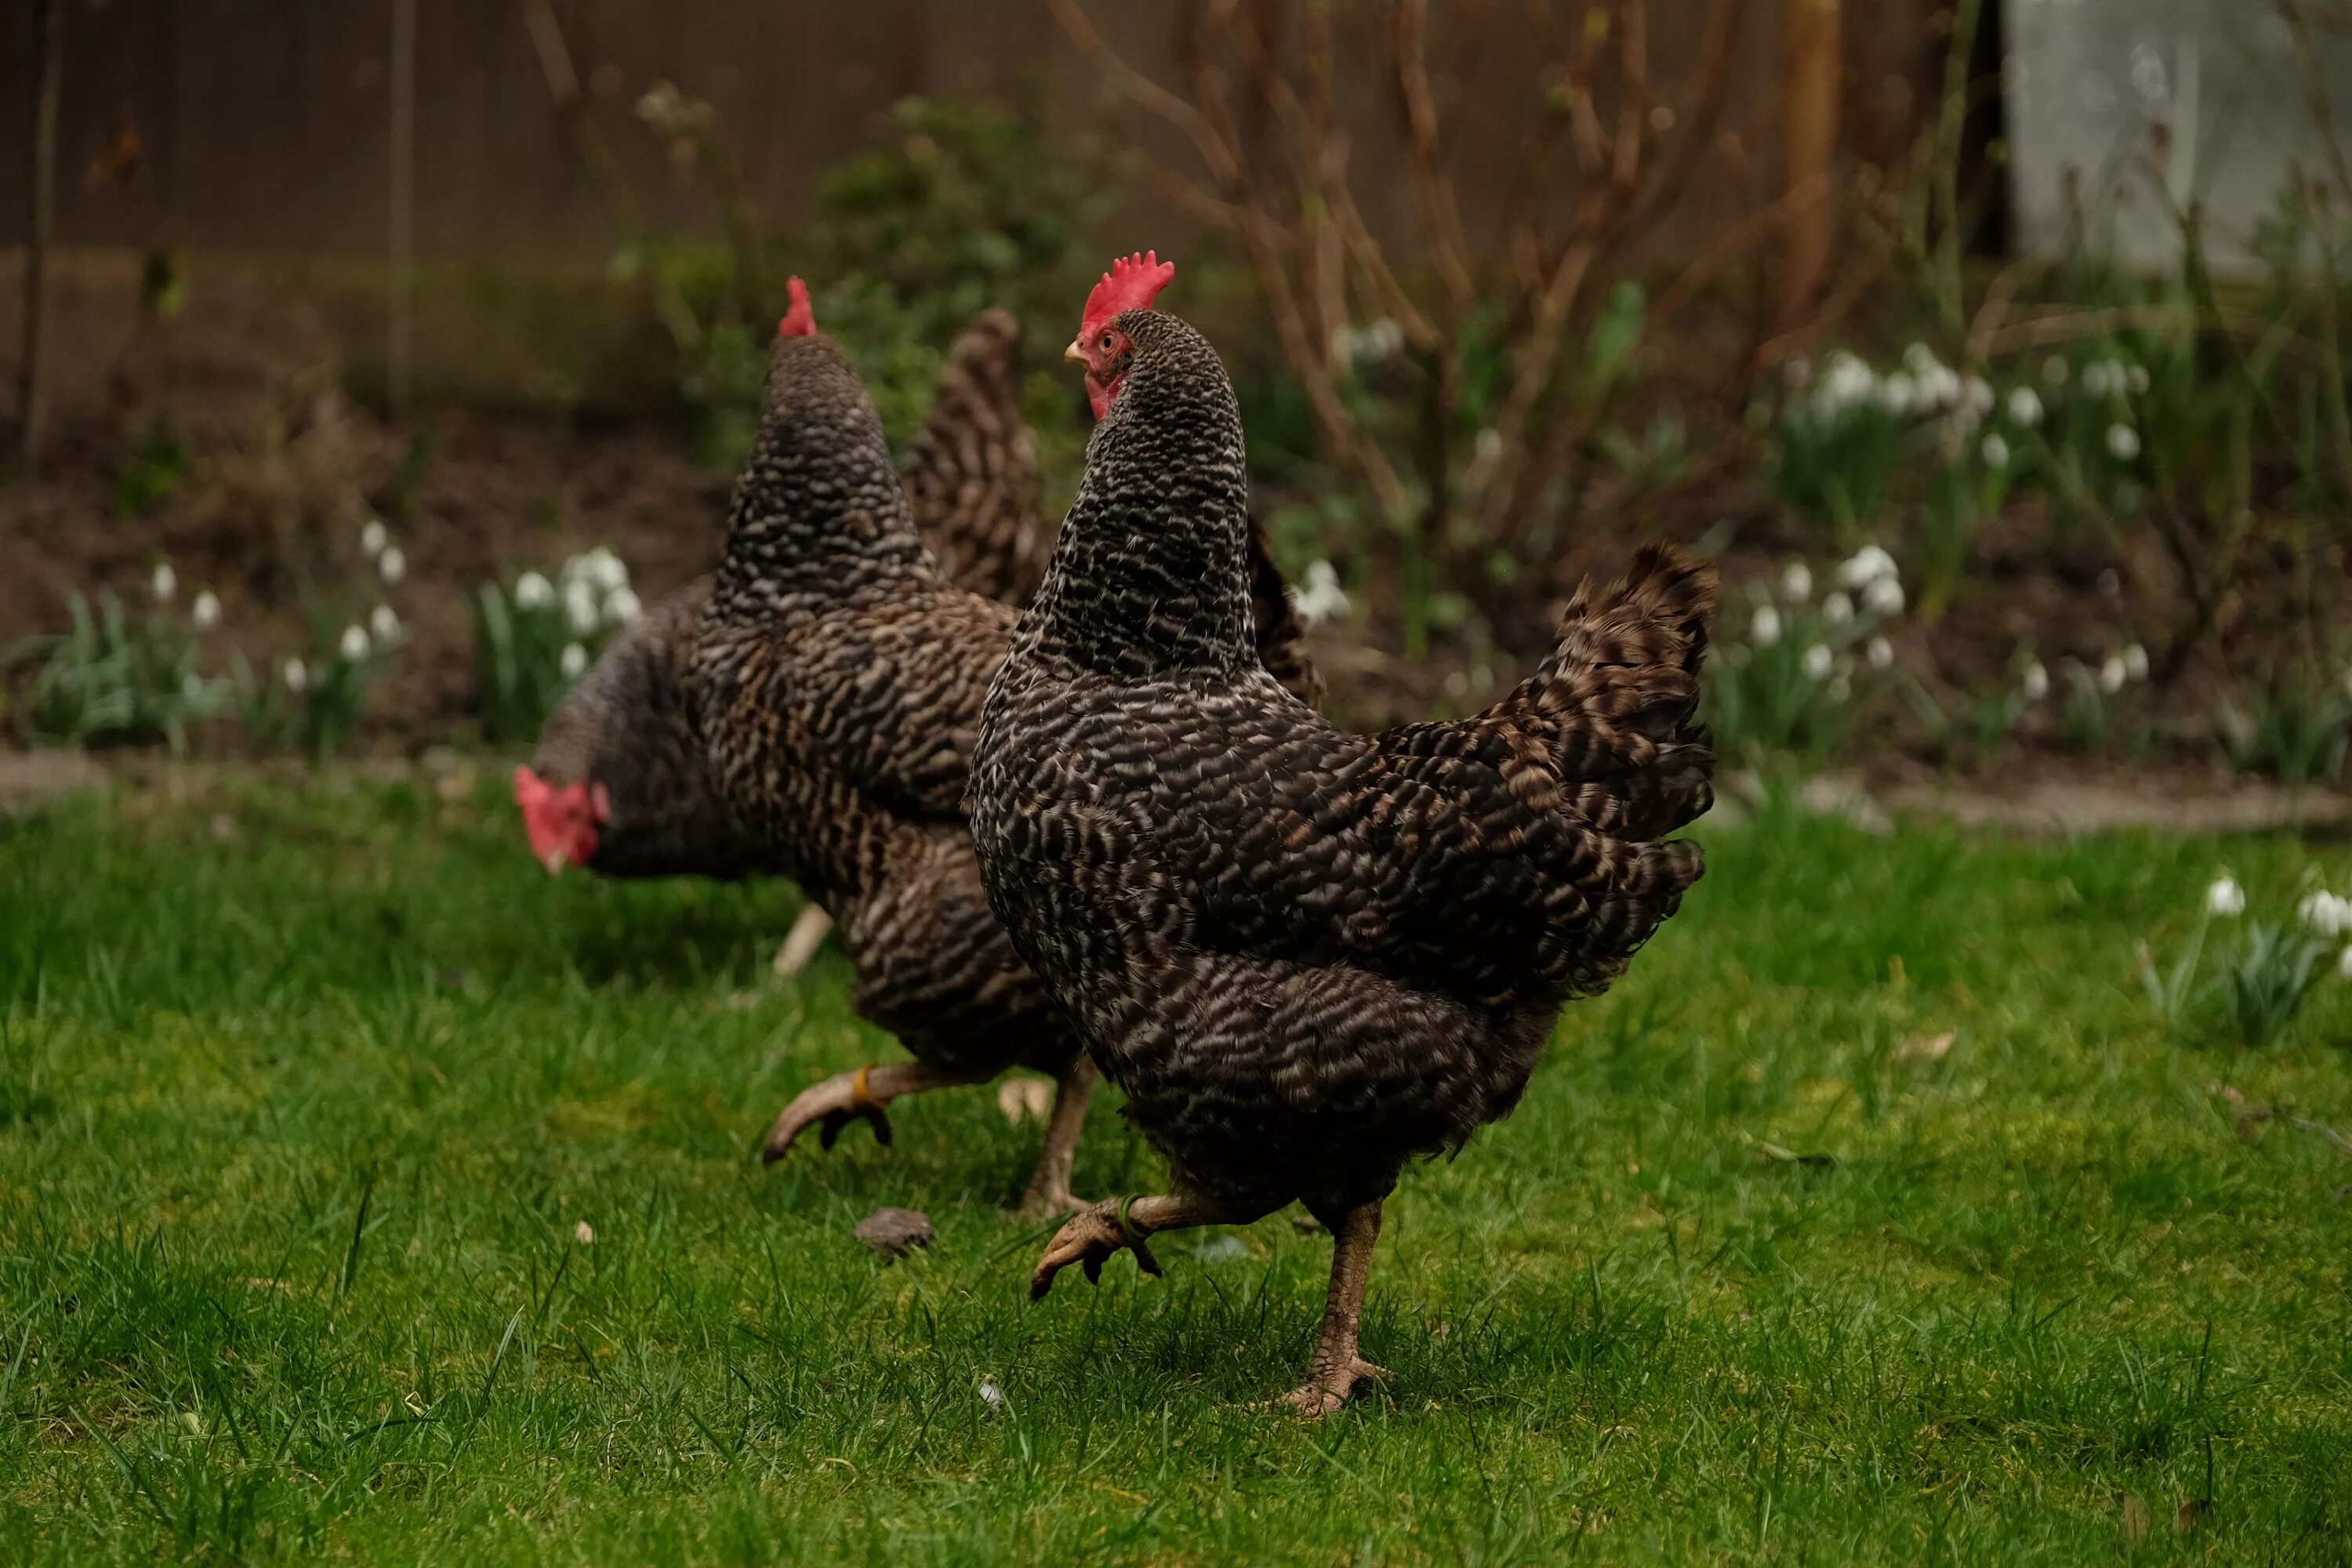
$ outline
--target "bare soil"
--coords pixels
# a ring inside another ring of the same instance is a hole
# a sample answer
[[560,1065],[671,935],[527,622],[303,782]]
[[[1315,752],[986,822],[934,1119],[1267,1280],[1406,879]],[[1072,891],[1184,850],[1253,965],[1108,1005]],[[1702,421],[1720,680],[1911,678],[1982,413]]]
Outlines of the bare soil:
[[[470,734],[477,696],[469,598],[480,583],[603,542],[622,555],[648,602],[708,569],[720,544],[729,478],[697,467],[679,423],[657,411],[592,416],[551,401],[499,410],[440,407],[397,426],[346,395],[337,331],[315,309],[252,283],[208,286],[203,305],[165,324],[139,311],[131,276],[82,271],[61,300],[59,415],[42,471],[0,484],[0,648],[65,625],[68,595],[108,589],[142,603],[155,563],[174,563],[183,608],[201,587],[219,594],[226,616],[205,647],[208,668],[239,650],[257,669],[389,602],[412,638],[373,693],[362,746],[378,753],[413,755]],[[2148,647],[2158,680],[2126,694],[2119,731],[2134,735],[2131,763],[2087,763],[2066,747],[2059,700],[2030,712],[1995,770],[2003,789],[2045,780],[2200,774],[2216,758],[2218,718],[2286,653],[2284,605],[2300,582],[2315,579],[2338,626],[2352,625],[2352,588],[2337,545],[2304,563],[2281,561],[2223,606],[2213,634],[2192,653],[2175,645],[2184,619],[2177,574],[2155,546],[2078,536],[2053,552],[2045,521],[2021,511],[1987,530],[1970,577],[1934,623],[1910,616],[1894,632],[1902,664],[1948,712],[2011,680],[2019,648],[2031,646],[2053,671],[2069,657],[2091,666],[2134,640]],[[1645,531],[1719,542],[1728,581],[1771,577],[1787,557],[1820,551],[1743,470],[1651,502],[1595,493],[1555,585],[1564,595],[1578,574],[1611,571]],[[1424,665],[1327,630],[1317,641],[1339,721],[1364,729],[1480,708],[1539,655],[1544,616],[1517,628],[1528,647],[1444,646]],[[1853,742],[1872,791],[1934,789],[1948,777],[1907,704],[1887,701]],[[124,483],[160,434],[186,453],[177,486],[150,510],[129,504]],[[368,516],[384,518],[409,565],[400,584],[378,583],[357,542]],[[226,726],[201,742],[215,752],[236,745]]]

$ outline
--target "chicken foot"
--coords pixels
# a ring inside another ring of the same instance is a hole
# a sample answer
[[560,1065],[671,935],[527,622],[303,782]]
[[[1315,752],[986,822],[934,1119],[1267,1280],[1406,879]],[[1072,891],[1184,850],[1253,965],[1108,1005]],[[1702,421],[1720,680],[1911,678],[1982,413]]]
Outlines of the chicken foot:
[[1069,1213],[1086,1207],[1070,1191],[1070,1173],[1097,1074],[1089,1058],[1080,1052],[1057,1081],[1056,1096],[1040,1157],[1021,1205],[1021,1213],[1035,1215]]
[[781,1159],[800,1133],[812,1124],[819,1126],[821,1148],[829,1151],[853,1120],[865,1120],[873,1127],[877,1142],[888,1147],[893,1135],[885,1107],[898,1096],[972,1081],[916,1063],[868,1066],[838,1074],[800,1093],[779,1115],[761,1148],[763,1163],[772,1163]]
[[1049,1292],[1055,1275],[1072,1263],[1082,1263],[1089,1281],[1098,1283],[1103,1264],[1119,1250],[1133,1250],[1142,1271],[1156,1276],[1163,1272],[1145,1241],[1154,1232],[1214,1224],[1249,1224],[1261,1215],[1237,1211],[1196,1196],[1180,1194],[1104,1200],[1081,1209],[1056,1233],[1036,1267],[1031,1284],[1032,1300],[1041,1300]]
[[1310,1366],[1308,1382],[1279,1402],[1308,1416],[1319,1417],[1344,1405],[1360,1378],[1386,1378],[1385,1370],[1363,1360],[1358,1353],[1360,1319],[1371,1257],[1381,1222],[1381,1203],[1378,1199],[1349,1209],[1334,1230],[1335,1241],[1331,1279],[1322,1328]]
[[801,973],[814,958],[835,925],[828,912],[812,901],[805,905],[789,931],[772,961],[772,972],[778,980],[790,978]]

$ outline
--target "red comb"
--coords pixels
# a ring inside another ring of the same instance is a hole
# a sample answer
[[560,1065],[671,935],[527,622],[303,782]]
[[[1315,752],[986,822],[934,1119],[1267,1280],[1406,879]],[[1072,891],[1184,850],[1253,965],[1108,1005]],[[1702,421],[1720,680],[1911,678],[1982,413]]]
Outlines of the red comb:
[[1155,250],[1116,259],[1087,296],[1082,318],[1080,338],[1089,337],[1099,328],[1125,310],[1150,308],[1160,291],[1175,275],[1174,262],[1159,262]]
[[789,305],[788,310],[779,322],[778,337],[813,335],[816,330],[811,303],[806,286],[797,275],[788,279],[787,288]]

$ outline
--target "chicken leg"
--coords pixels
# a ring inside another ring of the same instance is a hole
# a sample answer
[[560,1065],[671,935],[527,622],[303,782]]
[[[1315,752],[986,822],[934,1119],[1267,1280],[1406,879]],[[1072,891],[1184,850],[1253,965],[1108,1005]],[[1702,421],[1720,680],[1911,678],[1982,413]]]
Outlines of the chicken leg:
[[798,974],[812,961],[835,925],[827,911],[812,901],[805,905],[788,932],[772,961],[772,971],[777,979],[787,979]]
[[1091,1060],[1081,1052],[1058,1079],[1055,1100],[1039,1160],[1021,1205],[1021,1213],[1035,1215],[1070,1213],[1087,1206],[1074,1197],[1069,1185],[1076,1148],[1082,1133],[1097,1073]]
[[771,1164],[781,1159],[802,1131],[812,1124],[819,1124],[821,1147],[829,1151],[852,1120],[863,1119],[872,1125],[877,1142],[886,1146],[892,1142],[892,1133],[885,1107],[899,1096],[971,1081],[916,1063],[865,1067],[838,1074],[802,1092],[780,1113],[761,1149],[763,1162]]
[[1145,1240],[1154,1232],[1214,1224],[1250,1224],[1261,1214],[1237,1211],[1193,1195],[1181,1194],[1105,1200],[1081,1209],[1056,1233],[1038,1264],[1030,1285],[1033,1301],[1044,1299],[1059,1271],[1073,1263],[1083,1263],[1089,1282],[1098,1282],[1102,1267],[1118,1250],[1133,1250],[1143,1271],[1157,1276],[1162,1272]]
[[1309,1382],[1280,1401],[1304,1415],[1319,1417],[1344,1405],[1359,1379],[1387,1377],[1386,1371],[1358,1356],[1360,1317],[1371,1257],[1381,1221],[1381,1203],[1377,1200],[1349,1209],[1334,1231],[1335,1242],[1331,1279],[1321,1332],[1311,1362]]

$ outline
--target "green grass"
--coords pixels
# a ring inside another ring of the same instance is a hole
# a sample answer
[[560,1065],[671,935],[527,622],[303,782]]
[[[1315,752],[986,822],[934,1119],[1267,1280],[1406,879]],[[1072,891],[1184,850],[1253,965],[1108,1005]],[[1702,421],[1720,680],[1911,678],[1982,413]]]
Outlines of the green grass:
[[[1246,1230],[1166,1238],[1162,1281],[1116,1259],[1097,1290],[1074,1272],[1034,1309],[1024,1288],[1039,1237],[1003,1215],[1035,1150],[977,1089],[907,1101],[892,1152],[862,1131],[763,1171],[750,1151],[787,1095],[888,1045],[847,1015],[840,958],[777,986],[765,962],[794,908],[790,890],[616,886],[541,875],[499,802],[408,788],[252,787],[194,804],[85,800],[0,826],[0,1562],[212,1560],[460,1562],[2074,1562],[2110,1558],[2341,1561],[2352,1554],[2352,1160],[2284,1116],[2240,1131],[2213,1082],[2352,1131],[2352,986],[2330,978],[2283,1044],[2259,1056],[2166,1032],[2137,991],[2133,941],[2179,942],[2208,875],[2224,862],[2273,906],[2315,862],[2343,884],[2347,853],[2284,840],[2009,843],[1916,827],[1890,841],[1780,816],[1709,835],[1711,876],[1611,997],[1574,1008],[1519,1111],[1453,1162],[1409,1171],[1379,1247],[1363,1339],[1394,1383],[1318,1426],[1250,1408],[1297,1381],[1320,1306],[1328,1245],[1278,1215]],[[1160,1173],[1103,1096],[1077,1169],[1081,1192],[1151,1190]],[[937,1248],[884,1268],[849,1234],[879,1204],[928,1210]],[[1903,1047],[1952,1029],[1945,1056]],[[2214,1500],[2187,1535],[2175,1510]]]

